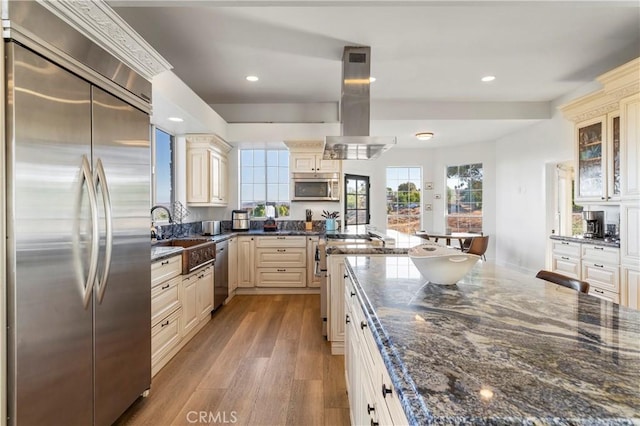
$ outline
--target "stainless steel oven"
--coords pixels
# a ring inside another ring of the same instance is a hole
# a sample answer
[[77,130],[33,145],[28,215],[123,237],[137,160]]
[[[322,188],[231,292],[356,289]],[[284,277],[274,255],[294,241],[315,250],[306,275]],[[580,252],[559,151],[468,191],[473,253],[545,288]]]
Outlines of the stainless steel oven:
[[292,197],[292,201],[340,201],[340,178],[338,173],[293,173],[291,179]]

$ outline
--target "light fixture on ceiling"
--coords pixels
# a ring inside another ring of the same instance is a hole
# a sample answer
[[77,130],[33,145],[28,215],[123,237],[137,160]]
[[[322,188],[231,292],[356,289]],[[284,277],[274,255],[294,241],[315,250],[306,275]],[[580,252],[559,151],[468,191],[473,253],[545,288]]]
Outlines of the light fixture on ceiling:
[[418,132],[420,133],[416,133],[415,136],[417,139],[425,141],[430,139],[433,138],[434,134],[435,133],[429,132]]
[[496,77],[492,75],[488,75],[481,78],[482,83],[483,82],[489,82],[494,81]]
[[174,122],[183,122],[184,120],[182,118],[178,117],[169,117],[168,120]]
[[260,79],[258,77],[253,75],[250,75],[246,77],[246,80],[252,82],[256,82]]

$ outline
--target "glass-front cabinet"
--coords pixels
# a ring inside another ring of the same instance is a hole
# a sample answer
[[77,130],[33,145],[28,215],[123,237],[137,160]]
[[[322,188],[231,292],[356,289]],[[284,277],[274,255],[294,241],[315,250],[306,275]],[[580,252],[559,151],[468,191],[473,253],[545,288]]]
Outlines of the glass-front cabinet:
[[619,200],[620,196],[620,119],[618,113],[613,113],[577,123],[576,127],[577,145],[577,168],[576,191],[576,202],[597,202]]

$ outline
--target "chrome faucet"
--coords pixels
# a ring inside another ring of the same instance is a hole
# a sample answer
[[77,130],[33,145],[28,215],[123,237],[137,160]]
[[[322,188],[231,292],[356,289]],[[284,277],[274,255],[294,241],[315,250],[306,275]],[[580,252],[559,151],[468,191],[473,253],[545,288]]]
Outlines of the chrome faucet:
[[161,209],[165,210],[168,216],[168,219],[169,223],[173,223],[173,222],[170,210],[166,207],[161,205],[156,205],[151,208],[152,223],[153,221],[153,212],[157,209]]

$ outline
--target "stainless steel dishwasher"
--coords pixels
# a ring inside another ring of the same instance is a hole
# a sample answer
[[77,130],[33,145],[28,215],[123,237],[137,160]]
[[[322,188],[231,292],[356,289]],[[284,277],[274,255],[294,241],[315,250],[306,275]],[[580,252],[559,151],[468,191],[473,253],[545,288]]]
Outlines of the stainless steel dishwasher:
[[214,271],[214,310],[220,307],[224,302],[228,296],[228,240],[224,240],[224,241],[216,243],[216,253]]

